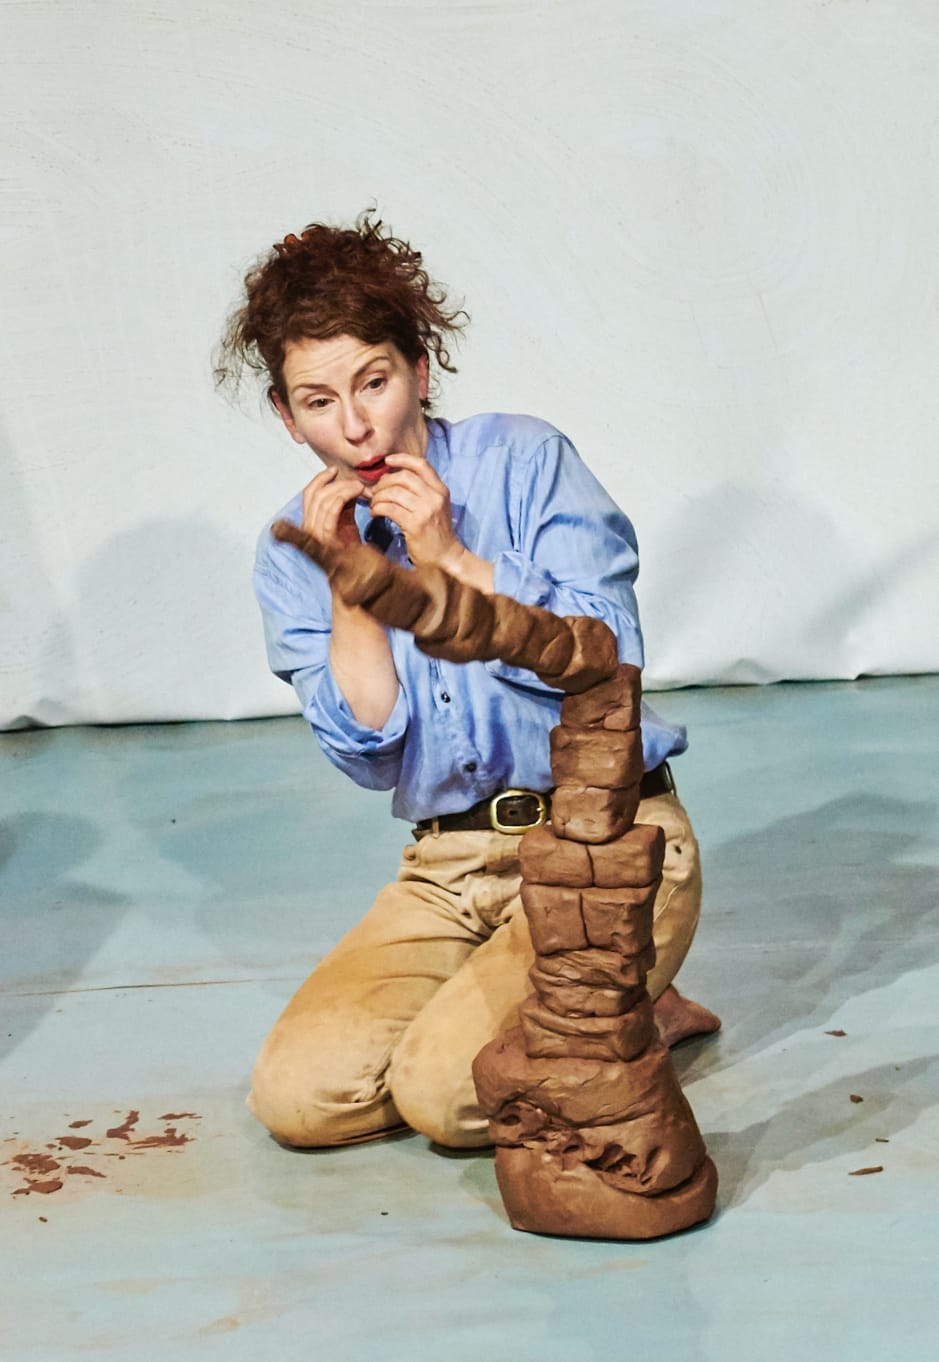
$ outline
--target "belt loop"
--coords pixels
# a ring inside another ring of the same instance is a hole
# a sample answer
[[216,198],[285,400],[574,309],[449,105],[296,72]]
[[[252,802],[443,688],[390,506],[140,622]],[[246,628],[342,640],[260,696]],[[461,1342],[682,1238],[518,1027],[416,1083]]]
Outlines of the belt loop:
[[439,816],[434,816],[431,821],[433,835],[436,839],[440,835],[439,820]]

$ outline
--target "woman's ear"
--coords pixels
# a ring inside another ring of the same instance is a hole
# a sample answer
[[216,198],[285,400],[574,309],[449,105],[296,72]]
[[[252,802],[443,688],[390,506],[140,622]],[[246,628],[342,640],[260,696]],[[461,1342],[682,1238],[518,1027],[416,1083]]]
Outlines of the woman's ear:
[[429,381],[429,361],[426,353],[420,357],[415,367],[418,380],[419,396],[422,403],[428,401]]

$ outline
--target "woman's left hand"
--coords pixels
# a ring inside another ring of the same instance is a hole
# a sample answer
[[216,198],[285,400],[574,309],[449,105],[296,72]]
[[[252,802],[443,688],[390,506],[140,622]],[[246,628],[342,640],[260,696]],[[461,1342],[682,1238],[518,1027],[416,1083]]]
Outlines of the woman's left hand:
[[383,476],[377,484],[370,503],[371,514],[385,516],[396,522],[404,534],[410,559],[415,566],[434,565],[446,568],[448,562],[462,555],[463,547],[453,529],[449,491],[425,457],[401,453],[388,456],[386,462],[394,471]]

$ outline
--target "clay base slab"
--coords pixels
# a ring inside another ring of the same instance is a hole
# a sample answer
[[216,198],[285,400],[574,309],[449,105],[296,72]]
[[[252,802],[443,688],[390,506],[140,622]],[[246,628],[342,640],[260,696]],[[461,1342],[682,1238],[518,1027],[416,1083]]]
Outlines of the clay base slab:
[[680,1231],[708,1219],[715,1208],[718,1173],[709,1157],[685,1184],[667,1193],[650,1197],[609,1189],[590,1170],[581,1166],[565,1173],[554,1159],[537,1149],[497,1147],[494,1164],[500,1190],[512,1227],[529,1232],[572,1237],[624,1240],[652,1239]]

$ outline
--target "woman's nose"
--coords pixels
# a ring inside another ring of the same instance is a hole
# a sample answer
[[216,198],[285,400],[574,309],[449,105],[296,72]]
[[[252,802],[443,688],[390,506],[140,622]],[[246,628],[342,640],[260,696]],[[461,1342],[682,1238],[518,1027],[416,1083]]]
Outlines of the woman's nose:
[[367,437],[371,430],[370,424],[362,407],[357,402],[350,402],[344,408],[344,433],[347,440],[351,443],[358,443]]

